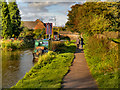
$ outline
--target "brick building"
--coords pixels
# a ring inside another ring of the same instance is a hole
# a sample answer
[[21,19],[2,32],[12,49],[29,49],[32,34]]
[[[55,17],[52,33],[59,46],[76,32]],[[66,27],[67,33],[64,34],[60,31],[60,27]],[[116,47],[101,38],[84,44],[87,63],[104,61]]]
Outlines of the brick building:
[[41,29],[45,28],[45,24],[41,21],[38,19],[35,21],[23,21],[23,26],[28,28],[29,29]]

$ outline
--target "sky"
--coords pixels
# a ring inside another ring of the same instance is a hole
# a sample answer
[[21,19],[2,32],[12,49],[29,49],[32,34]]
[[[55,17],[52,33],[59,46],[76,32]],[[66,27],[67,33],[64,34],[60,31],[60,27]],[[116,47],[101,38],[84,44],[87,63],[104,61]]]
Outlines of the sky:
[[44,1],[38,2],[21,2],[18,0],[18,1],[16,0],[19,8],[22,20],[23,21],[36,21],[34,20],[38,19],[42,20],[45,23],[53,23],[54,26],[64,26],[67,21],[67,18],[68,10],[71,10],[70,6],[71,8],[71,6],[76,4],[77,3],[81,4],[82,2],[83,4],[83,1],[77,2],[53,2]]
[[[83,4],[86,0],[16,0],[17,3],[19,8],[22,20],[23,21],[36,21],[34,20],[38,19],[42,20],[45,23],[53,23],[54,26],[64,26],[67,21],[67,18],[68,10],[71,10],[70,6],[71,8],[71,6],[77,4],[75,3],[79,4]],[[14,1],[15,0],[8,0],[10,1]],[[102,0],[100,1],[104,1],[106,0]],[[9,1],[7,0],[5,0],[7,1]]]

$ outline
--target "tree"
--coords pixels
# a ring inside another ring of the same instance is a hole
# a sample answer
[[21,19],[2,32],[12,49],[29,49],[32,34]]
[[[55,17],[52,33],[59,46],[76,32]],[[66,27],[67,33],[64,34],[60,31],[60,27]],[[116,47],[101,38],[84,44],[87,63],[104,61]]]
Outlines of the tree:
[[5,39],[12,36],[11,22],[9,13],[8,6],[6,2],[2,2],[2,35]]
[[20,12],[16,3],[17,2],[9,2],[8,6],[9,8],[10,16],[12,27],[11,25],[12,29],[12,34],[16,37],[18,37],[21,31],[20,32],[20,27],[21,21]]
[[[120,2],[110,2],[112,3],[108,2],[87,2],[82,5],[78,5],[76,6],[75,4],[76,9],[72,9],[69,13],[68,15],[69,19],[68,17],[68,22],[66,24],[67,28],[70,27],[71,29],[71,25],[72,23],[72,28],[74,28],[73,31],[82,32],[87,32],[93,34],[97,33],[101,33],[105,31],[118,31],[120,28]],[[75,13],[70,13],[72,12],[77,12]],[[72,17],[73,16],[75,17]]]
[[75,6],[74,4],[71,8],[71,11],[67,11],[69,12],[67,16],[68,16],[68,20],[66,24],[67,31],[68,30],[74,31],[76,29],[75,26],[77,24],[76,15],[78,12],[78,7],[82,6],[78,4],[77,4]]
[[40,38],[44,38],[46,34],[46,32],[44,28],[42,29],[35,29],[33,32],[35,40],[36,39]]
[[2,18],[1,14],[2,8],[2,1],[0,0],[0,37],[2,34]]

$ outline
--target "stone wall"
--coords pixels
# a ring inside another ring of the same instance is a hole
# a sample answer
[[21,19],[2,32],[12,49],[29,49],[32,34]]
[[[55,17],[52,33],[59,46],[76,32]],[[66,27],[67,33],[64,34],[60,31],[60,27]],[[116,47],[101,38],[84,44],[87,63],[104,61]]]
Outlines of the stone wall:
[[66,36],[64,37],[68,36],[70,39],[71,40],[75,40],[80,36],[79,33],[75,32],[67,31],[59,31],[59,34],[62,36]]

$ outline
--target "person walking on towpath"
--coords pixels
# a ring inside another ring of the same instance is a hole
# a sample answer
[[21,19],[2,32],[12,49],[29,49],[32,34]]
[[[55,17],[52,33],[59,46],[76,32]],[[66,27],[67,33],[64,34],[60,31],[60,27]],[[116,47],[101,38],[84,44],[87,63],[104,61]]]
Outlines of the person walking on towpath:
[[77,45],[77,49],[79,49],[79,47],[80,41],[78,37],[76,43]]
[[83,43],[84,45],[83,41],[83,38],[81,33],[81,48],[83,48]]

